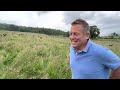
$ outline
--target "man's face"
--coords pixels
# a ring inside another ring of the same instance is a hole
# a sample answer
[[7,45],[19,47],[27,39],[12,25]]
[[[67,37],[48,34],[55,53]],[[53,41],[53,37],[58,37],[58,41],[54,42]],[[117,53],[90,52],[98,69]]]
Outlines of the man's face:
[[70,37],[72,47],[76,48],[77,49],[82,48],[80,47],[84,47],[85,43],[86,43],[88,38],[89,38],[89,34],[87,32],[87,34],[83,32],[83,26],[78,24],[74,24],[76,25],[72,25],[71,28],[69,35],[69,39]]

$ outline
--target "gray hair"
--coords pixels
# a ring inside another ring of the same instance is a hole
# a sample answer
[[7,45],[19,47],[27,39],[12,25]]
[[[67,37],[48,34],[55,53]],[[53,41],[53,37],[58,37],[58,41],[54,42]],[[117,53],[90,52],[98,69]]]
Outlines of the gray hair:
[[79,24],[83,26],[84,30],[83,30],[85,33],[90,32],[90,28],[89,25],[85,20],[81,19],[77,19],[70,24],[72,25]]

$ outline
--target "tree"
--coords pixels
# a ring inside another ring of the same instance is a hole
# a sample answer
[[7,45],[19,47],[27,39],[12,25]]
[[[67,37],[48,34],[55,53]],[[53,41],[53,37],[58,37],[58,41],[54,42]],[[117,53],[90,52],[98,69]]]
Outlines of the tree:
[[114,32],[114,33],[111,34],[111,36],[118,36],[118,34]]
[[90,31],[91,37],[92,39],[98,37],[100,33],[100,28],[99,30],[95,24],[94,26],[90,26]]
[[14,31],[27,32],[39,33],[43,34],[52,35],[56,36],[59,35],[66,37],[70,36],[68,34],[70,33],[60,30],[59,30],[48,28],[46,28],[42,27],[44,28],[32,27],[20,26],[12,24],[6,24],[2,23],[4,24],[0,23],[0,30],[5,30]]
[[119,37],[119,35],[118,34],[114,32],[115,33],[112,33],[108,36],[112,39],[116,38],[114,37]]
[[69,31],[66,32],[66,37],[69,37]]

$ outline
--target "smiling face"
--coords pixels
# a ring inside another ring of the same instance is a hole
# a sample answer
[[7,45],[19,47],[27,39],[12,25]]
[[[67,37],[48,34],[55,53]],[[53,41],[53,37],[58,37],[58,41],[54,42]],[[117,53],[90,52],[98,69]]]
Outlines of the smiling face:
[[73,25],[72,25],[70,30],[69,37],[71,41],[71,46],[77,50],[77,51],[82,50],[85,48],[87,41],[89,38],[90,33],[86,33],[84,30],[83,26],[79,24],[75,24]]

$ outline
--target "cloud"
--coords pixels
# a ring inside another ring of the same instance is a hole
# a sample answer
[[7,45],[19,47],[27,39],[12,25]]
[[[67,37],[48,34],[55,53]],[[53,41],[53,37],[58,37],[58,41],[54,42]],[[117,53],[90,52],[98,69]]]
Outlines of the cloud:
[[4,23],[20,25],[27,26],[37,27],[41,27],[57,29],[65,31],[69,31],[71,22],[76,19],[79,18],[85,19],[89,24],[90,26],[92,25],[96,25],[100,30],[101,35],[107,35],[111,33],[115,32],[119,34],[120,34],[120,11],[0,11],[0,23]]
[[113,32],[116,32],[120,34],[120,12],[118,11],[65,11],[63,15],[64,15],[64,21],[66,25],[69,24],[74,20],[78,18],[81,18],[85,20],[91,25],[97,25],[100,30],[102,36],[103,35],[107,35]]
[[94,13],[96,12],[86,11],[65,11],[63,15],[64,15],[64,21],[66,25],[69,24],[74,20],[80,18],[87,20],[87,21],[92,20],[92,17],[93,19],[95,14]]
[[46,14],[52,11],[38,11],[37,14],[39,16],[43,14]]

